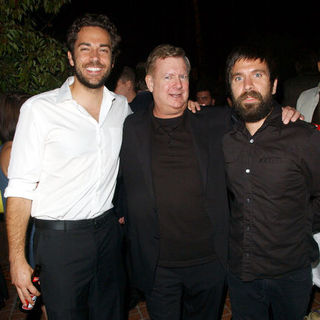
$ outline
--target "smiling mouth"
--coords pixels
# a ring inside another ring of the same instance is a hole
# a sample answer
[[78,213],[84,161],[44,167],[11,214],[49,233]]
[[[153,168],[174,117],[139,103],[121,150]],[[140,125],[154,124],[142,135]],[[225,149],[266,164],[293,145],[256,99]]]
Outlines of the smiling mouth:
[[248,96],[244,99],[242,100],[246,102],[251,102],[258,101],[258,99],[254,97]]
[[99,72],[103,69],[102,68],[94,67],[89,67],[85,69],[91,73],[94,73]]
[[176,98],[180,98],[182,96],[181,92],[180,94],[170,94],[171,97]]

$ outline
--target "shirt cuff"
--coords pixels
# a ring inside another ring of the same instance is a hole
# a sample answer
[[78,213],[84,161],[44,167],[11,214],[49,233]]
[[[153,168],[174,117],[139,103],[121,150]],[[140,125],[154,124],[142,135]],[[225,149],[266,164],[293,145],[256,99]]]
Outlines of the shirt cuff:
[[23,180],[17,179],[10,179],[7,187],[5,190],[4,196],[5,198],[12,197],[26,198],[27,199],[33,200],[34,196],[34,192],[36,188],[37,184],[38,183],[31,183]]

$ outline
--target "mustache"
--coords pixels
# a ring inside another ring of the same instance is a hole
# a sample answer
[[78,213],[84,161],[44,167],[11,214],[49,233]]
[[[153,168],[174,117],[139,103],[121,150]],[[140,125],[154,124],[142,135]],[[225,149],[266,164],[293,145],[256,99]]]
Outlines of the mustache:
[[91,67],[95,67],[102,68],[106,66],[104,65],[99,62],[91,62],[87,64],[86,63],[85,68]]
[[257,99],[261,101],[262,99],[262,95],[259,93],[253,90],[252,91],[246,92],[239,96],[239,101],[242,101],[249,97],[252,97]]

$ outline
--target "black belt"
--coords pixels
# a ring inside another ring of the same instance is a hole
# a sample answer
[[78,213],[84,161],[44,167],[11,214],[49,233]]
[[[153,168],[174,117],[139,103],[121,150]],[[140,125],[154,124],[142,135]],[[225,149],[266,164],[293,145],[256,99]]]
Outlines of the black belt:
[[50,220],[34,219],[36,228],[43,229],[57,230],[64,231],[81,229],[91,227],[98,227],[104,223],[111,219],[115,219],[115,216],[112,208],[97,217],[92,219],[76,220]]

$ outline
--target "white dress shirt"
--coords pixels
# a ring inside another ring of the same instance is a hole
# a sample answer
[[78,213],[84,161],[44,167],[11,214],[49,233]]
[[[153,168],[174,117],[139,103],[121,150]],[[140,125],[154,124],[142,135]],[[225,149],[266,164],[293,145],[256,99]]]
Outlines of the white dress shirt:
[[297,101],[296,109],[304,115],[305,119],[305,121],[310,122],[312,121],[313,115],[314,112],[319,102],[320,87],[320,83],[319,82],[318,86],[304,91],[301,93]]
[[11,157],[8,173],[9,183],[5,193],[5,197],[20,197],[33,200],[31,214],[35,218],[51,220],[74,220],[95,218],[113,206],[112,204],[119,164],[119,155],[122,139],[123,122],[131,111],[125,98],[114,93],[105,88],[98,122],[81,106],[72,98],[70,87],[74,80],[71,76],[60,88],[34,96],[25,102],[21,109],[12,148]]

